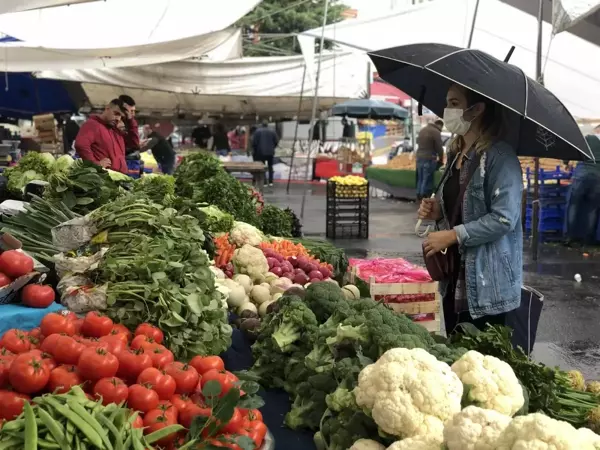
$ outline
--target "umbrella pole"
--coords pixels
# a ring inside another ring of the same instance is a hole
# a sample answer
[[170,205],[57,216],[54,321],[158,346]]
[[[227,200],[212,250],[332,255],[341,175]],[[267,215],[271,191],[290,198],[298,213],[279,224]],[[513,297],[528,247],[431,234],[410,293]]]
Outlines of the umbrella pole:
[[298,134],[300,118],[301,111],[303,99],[306,75],[307,67],[305,62],[304,66],[302,82],[301,86],[301,90],[296,118],[295,132],[292,147],[292,152],[290,164],[290,169],[287,182],[286,193],[289,194],[293,167],[295,158],[296,146]]
[[304,214],[306,198],[308,178],[308,174],[310,165],[310,159],[312,139],[318,104],[318,93],[320,81],[320,73],[322,60],[324,52],[325,30],[327,23],[327,16],[329,4],[329,0],[324,0],[324,10],[321,35],[320,39],[319,54],[315,79],[315,84],[313,101],[312,106],[311,120],[309,130],[308,142],[309,142],[306,166],[306,178],[304,186],[301,207],[300,219],[304,219]]
[[[534,196],[532,205],[533,209],[532,226],[532,242],[531,249],[533,262],[538,260],[539,246],[539,234],[538,230],[539,226],[539,214],[540,210],[539,197],[539,172],[540,170],[539,159],[537,156],[534,160]],[[538,34],[536,58],[536,78],[538,82],[542,83],[542,52],[543,30],[543,0],[539,0],[538,13]]]

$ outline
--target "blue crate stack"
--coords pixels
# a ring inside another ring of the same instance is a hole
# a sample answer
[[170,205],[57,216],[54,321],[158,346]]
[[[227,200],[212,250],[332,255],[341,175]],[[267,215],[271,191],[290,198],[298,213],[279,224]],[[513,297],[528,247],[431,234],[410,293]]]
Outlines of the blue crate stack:
[[143,161],[139,160],[127,160],[128,175],[132,178],[136,179],[140,178],[141,174],[143,170]]
[[[567,196],[572,174],[572,170],[566,171],[562,170],[558,165],[555,170],[551,171],[540,169],[539,176],[539,224],[538,228],[540,241],[545,242],[558,241],[563,239],[564,233],[564,222],[567,205]],[[526,174],[526,209],[525,232],[527,236],[531,235],[533,220],[534,178],[534,171],[527,167]]]

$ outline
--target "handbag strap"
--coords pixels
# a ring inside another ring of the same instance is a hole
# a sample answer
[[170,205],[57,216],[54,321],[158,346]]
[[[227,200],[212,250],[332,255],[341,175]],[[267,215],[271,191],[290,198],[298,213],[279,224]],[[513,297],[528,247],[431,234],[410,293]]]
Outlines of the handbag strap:
[[[481,154],[476,151],[473,159],[468,161],[468,170],[467,175],[463,183],[459,183],[460,185],[458,197],[458,200],[456,204],[452,215],[449,224],[452,227],[454,227],[459,216],[462,206],[466,190],[475,172],[480,164],[481,158]],[[456,163],[456,159],[453,165]],[[460,178],[460,172],[459,174],[459,180]],[[465,158],[463,155],[463,160]]]

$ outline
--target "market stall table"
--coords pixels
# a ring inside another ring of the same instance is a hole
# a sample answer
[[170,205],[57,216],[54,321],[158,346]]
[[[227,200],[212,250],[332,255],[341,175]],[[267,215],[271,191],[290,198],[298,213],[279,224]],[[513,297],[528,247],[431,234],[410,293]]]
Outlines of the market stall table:
[[258,190],[262,191],[265,183],[265,167],[264,163],[258,162],[244,162],[228,161],[224,161],[223,164],[224,169],[229,173],[250,173],[252,176],[253,184]]
[[0,336],[10,329],[15,328],[26,330],[30,330],[38,326],[45,315],[49,313],[59,311],[64,309],[64,307],[58,303],[54,303],[46,309],[32,308],[18,304],[8,304],[0,305]]

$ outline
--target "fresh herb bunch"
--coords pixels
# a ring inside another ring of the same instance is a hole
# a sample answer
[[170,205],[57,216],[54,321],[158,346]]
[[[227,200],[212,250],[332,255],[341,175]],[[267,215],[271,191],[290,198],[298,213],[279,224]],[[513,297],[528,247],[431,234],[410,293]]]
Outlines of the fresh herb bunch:
[[145,197],[156,203],[163,204],[165,203],[165,199],[169,199],[173,197],[175,193],[175,178],[170,175],[149,174],[142,177],[133,183],[133,193],[139,196]]
[[293,226],[292,219],[286,211],[273,205],[265,205],[260,216],[261,230],[267,235],[282,237],[292,237],[292,228]]
[[67,172],[57,172],[50,175],[48,180],[49,184],[46,188],[44,195],[52,201],[61,201],[68,208],[79,214],[83,215],[113,201],[124,192],[117,182],[113,181],[107,171],[92,162],[77,159],[70,167]]
[[292,221],[292,229],[291,236],[294,238],[301,238],[303,234],[302,233],[302,225],[300,220],[293,210],[289,207],[285,209],[285,211],[290,217]]
[[175,190],[178,195],[190,198],[194,196],[195,189],[198,184],[220,173],[225,173],[220,160],[212,154],[207,152],[197,152],[189,155],[184,158],[176,169],[174,174],[176,179]]

